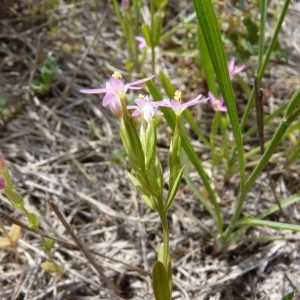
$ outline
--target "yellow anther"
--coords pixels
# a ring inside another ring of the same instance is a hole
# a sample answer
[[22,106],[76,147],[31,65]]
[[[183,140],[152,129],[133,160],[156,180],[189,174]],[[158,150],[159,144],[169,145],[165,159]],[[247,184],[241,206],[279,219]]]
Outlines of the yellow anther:
[[179,101],[181,101],[181,95],[182,95],[181,91],[177,90],[175,91],[174,100]]
[[123,78],[122,77],[121,73],[118,71],[114,71],[113,75],[111,76],[118,79],[119,79]]
[[138,97],[140,99],[144,99],[146,97],[142,94],[139,94]]

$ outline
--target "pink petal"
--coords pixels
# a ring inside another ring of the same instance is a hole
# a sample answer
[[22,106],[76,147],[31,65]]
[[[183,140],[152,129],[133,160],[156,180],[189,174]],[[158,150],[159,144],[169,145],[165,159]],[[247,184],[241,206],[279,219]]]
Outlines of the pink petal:
[[146,39],[145,41],[144,37],[140,36],[136,36],[135,38],[139,43],[138,48],[141,49],[145,48],[147,44],[146,43]]
[[126,84],[126,87],[131,89],[135,88],[137,88],[132,86],[138,85],[145,82],[150,80],[156,76],[154,75],[151,76],[143,79],[142,79],[135,81],[131,83]]
[[125,86],[123,82],[119,79],[114,77],[111,77],[108,83],[108,84],[112,90],[113,90],[118,93],[118,92],[122,92],[125,88]]
[[132,114],[133,118],[134,117],[141,115],[141,111],[138,109],[136,109]]
[[233,56],[230,60],[229,65],[228,63],[228,68],[230,73],[234,70],[235,60],[235,59]]
[[106,94],[103,99],[102,106],[107,107],[105,106],[112,105],[110,104],[116,101],[117,101],[121,102],[120,101],[118,97],[115,93],[109,92],[107,93]]
[[212,92],[209,91],[208,94],[209,99],[211,102],[212,106],[214,106],[216,102],[216,99]]
[[240,73],[241,71],[245,69],[246,65],[240,65],[242,66],[237,66],[234,70],[234,74]]
[[206,99],[201,100],[199,99],[203,96],[201,95],[200,95],[195,98],[183,104],[184,108],[188,108],[187,107],[195,105],[200,103],[205,102],[208,100]]
[[98,89],[80,89],[81,94],[82,93],[91,94],[97,94],[106,93],[110,91],[109,89],[105,88],[102,88]]

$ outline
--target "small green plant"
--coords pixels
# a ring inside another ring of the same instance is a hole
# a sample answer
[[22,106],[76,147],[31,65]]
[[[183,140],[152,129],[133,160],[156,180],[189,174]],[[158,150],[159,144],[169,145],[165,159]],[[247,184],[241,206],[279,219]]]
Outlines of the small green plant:
[[35,80],[33,82],[31,86],[32,90],[41,95],[43,95],[49,92],[51,88],[51,82],[53,77],[57,70],[58,66],[58,58],[53,56],[49,56],[45,61],[43,65],[39,71],[37,76]]
[[[49,259],[42,263],[41,266],[46,271],[54,273],[62,273],[64,269],[64,264],[57,264],[54,260],[51,253],[55,242],[51,233],[48,237],[45,237],[39,227],[39,221],[37,217],[34,213],[27,210],[25,202],[23,198],[17,191],[14,186],[13,182],[3,157],[0,153],[0,190],[7,198],[15,209],[19,209],[26,217],[29,227],[33,229],[37,233],[40,235],[42,242],[41,248]],[[18,239],[20,235],[20,226],[12,225],[10,233],[3,230],[6,236],[0,239],[0,248],[4,248],[14,246]],[[1,224],[2,229],[5,227]]]
[[0,95],[0,119],[4,120],[2,119],[4,118],[3,114],[3,108],[7,102],[8,101],[6,97],[2,95]]
[[[172,289],[172,272],[169,245],[169,233],[167,217],[168,212],[174,200],[185,169],[181,165],[180,159],[181,145],[181,118],[182,114],[188,107],[205,102],[208,99],[201,99],[201,95],[185,103],[182,103],[181,96],[181,92],[176,91],[173,99],[164,99],[160,101],[151,101],[149,96],[139,95],[135,100],[135,105],[127,105],[126,93],[128,89],[136,90],[141,88],[139,85],[153,78],[153,76],[127,84],[122,83],[120,73],[115,72],[112,77],[106,84],[106,88],[96,89],[81,89],[82,93],[92,94],[105,93],[103,101],[103,106],[108,107],[114,114],[120,118],[120,135],[130,163],[134,172],[128,172],[129,178],[147,205],[159,215],[163,232],[163,241],[158,248],[158,252],[157,261],[154,263],[152,272],[153,276],[153,288],[156,299],[171,299]],[[168,182],[169,190],[166,196],[164,192],[165,183],[162,168],[156,148],[157,138],[157,128],[158,124],[155,118],[156,115],[161,115],[160,107],[164,108],[169,111],[174,121],[173,127],[174,133],[170,143],[168,161],[170,173]],[[137,129],[136,124],[133,118],[139,116],[143,117]],[[128,111],[133,110],[132,115]]]

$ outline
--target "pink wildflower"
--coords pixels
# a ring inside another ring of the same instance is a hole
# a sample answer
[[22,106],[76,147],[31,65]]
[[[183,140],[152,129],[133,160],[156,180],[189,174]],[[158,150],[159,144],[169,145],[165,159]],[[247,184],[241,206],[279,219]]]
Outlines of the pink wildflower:
[[122,11],[126,11],[124,10],[128,9],[129,5],[129,0],[122,0],[121,3],[121,5],[120,6]]
[[102,104],[105,108],[107,106],[111,111],[118,116],[121,117],[123,113],[123,107],[122,103],[126,100],[124,98],[126,93],[128,89],[136,90],[143,89],[139,85],[147,81],[152,79],[155,75],[139,80],[135,81],[131,83],[124,84],[121,79],[122,77],[119,72],[115,72],[107,83],[105,88],[95,89],[81,89],[79,92],[89,94],[98,94],[105,93]]
[[149,123],[155,115],[159,115],[163,114],[156,108],[159,106],[159,102],[154,102],[150,101],[149,96],[143,97],[143,95],[140,95],[135,101],[136,105],[128,106],[126,107],[129,109],[135,109],[135,110],[132,114],[133,117],[138,116],[142,114],[146,122]]
[[176,91],[175,94],[174,99],[164,99],[158,103],[160,103],[160,106],[164,106],[172,108],[176,115],[180,115],[186,108],[197,104],[203,103],[207,101],[207,99],[199,99],[203,96],[201,95],[200,95],[193,99],[185,103],[182,103],[181,100],[181,93],[180,91]]
[[140,49],[142,49],[146,47],[147,46],[145,38],[141,36],[136,36],[135,39],[139,42],[138,47]]
[[232,57],[228,65],[229,73],[231,81],[235,75],[239,73],[246,67],[245,65],[237,66],[235,68],[235,59],[236,58]]
[[217,111],[223,111],[223,112],[227,111],[227,109],[224,104],[224,100],[222,96],[220,96],[220,99],[216,99],[212,92],[209,91],[208,94],[209,99],[214,110]]
[[6,182],[4,178],[0,176],[0,190],[4,189],[6,186]]

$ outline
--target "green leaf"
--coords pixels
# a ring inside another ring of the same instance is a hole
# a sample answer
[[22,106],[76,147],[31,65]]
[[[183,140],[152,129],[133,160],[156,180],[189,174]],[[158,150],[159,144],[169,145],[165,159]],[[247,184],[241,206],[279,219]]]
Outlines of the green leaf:
[[169,98],[173,98],[175,94],[176,89],[171,82],[167,75],[160,71],[159,76],[160,81],[163,87]]
[[171,141],[169,152],[169,166],[170,172],[169,183],[170,189],[173,185],[176,177],[177,177],[180,166],[180,147],[181,149],[180,137],[179,135],[175,133],[172,140]]
[[168,209],[169,209],[172,204],[174,200],[180,183],[183,175],[184,167],[182,167],[178,173],[177,176],[174,181],[172,186],[168,187],[170,188],[166,204],[164,210],[166,213]]
[[155,173],[157,183],[159,191],[161,191],[161,194],[163,194],[163,184],[164,182],[163,177],[163,173],[161,164],[158,158],[156,156],[155,165],[154,167],[156,172]]
[[196,12],[198,21],[213,65],[225,103],[227,108],[231,123],[236,144],[236,148],[238,153],[239,159],[240,181],[240,187],[244,185],[246,179],[245,172],[245,166],[243,144],[235,100],[234,94],[229,74],[228,65],[217,19],[212,2],[211,0],[193,0],[194,5]]
[[9,190],[14,190],[14,186],[8,169],[6,166],[2,168],[0,168],[0,175],[5,179],[6,183],[6,189]]
[[30,226],[30,227],[34,228],[38,228],[39,226],[39,222],[37,217],[34,213],[30,212],[27,215],[27,219]]
[[11,203],[15,208],[23,208],[24,206],[24,200],[23,198],[15,189],[5,188],[3,191],[6,196]]
[[132,183],[135,187],[137,190],[139,194],[149,207],[155,211],[158,211],[158,206],[153,196],[147,191],[145,191],[145,190],[138,179],[133,175],[129,172],[127,172],[128,175]]
[[120,134],[123,144],[128,156],[130,162],[132,166],[136,172],[143,171],[145,170],[145,164],[144,155],[141,142],[138,135],[133,121],[131,117],[129,116],[124,116],[120,121]]
[[156,300],[171,300],[171,295],[169,285],[169,281],[167,271],[164,265],[161,261],[156,261],[153,266],[152,272],[153,282],[153,287],[154,295]]
[[168,3],[168,0],[155,0],[155,5],[158,9],[162,9],[161,10],[165,8]]
[[142,23],[141,30],[144,38],[145,38],[147,45],[151,48],[153,48],[152,34],[150,29],[148,25],[144,23],[143,25]]
[[159,45],[161,35],[162,23],[162,18],[160,14],[159,13],[155,13],[153,19],[153,30],[152,34],[153,40],[153,46],[155,47]]
[[[50,253],[50,252],[52,249],[55,243],[55,238],[54,240],[55,234],[50,232],[49,237],[45,237],[44,239],[44,243],[42,247],[41,247],[43,251],[47,252],[45,253]],[[52,237],[54,238],[51,238]]]
[[156,146],[157,142],[156,131],[155,119],[151,119],[153,120],[148,124],[145,134],[146,132],[145,139],[145,150],[144,148],[145,156],[145,160],[146,168],[148,168],[154,161],[156,157]]
[[282,230],[288,230],[296,232],[299,232],[300,230],[300,225],[296,224],[285,223],[272,221],[266,220],[262,220],[249,217],[250,218],[246,218],[241,222],[238,224],[245,225],[251,225],[264,226]]
[[164,259],[164,243],[162,243],[159,245],[158,254],[158,261],[162,262],[164,265],[167,271],[168,278],[169,282],[169,288],[171,292],[172,290],[173,285],[172,278],[172,269],[170,255],[167,256],[167,260],[165,264]]
[[203,69],[209,90],[215,95],[218,95],[217,88],[214,73],[213,65],[212,64],[203,34],[199,25],[198,28],[198,45],[200,57],[201,66]]
[[53,273],[62,273],[64,269],[65,265],[63,264],[58,265],[53,262],[49,261],[47,261],[41,264],[42,269],[43,269],[48,272]]
[[294,297],[297,297],[297,295],[294,291],[292,292],[291,292],[286,295],[282,298],[280,299],[283,300],[296,300],[298,299]]

